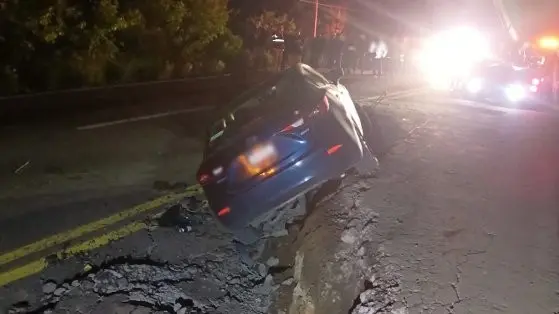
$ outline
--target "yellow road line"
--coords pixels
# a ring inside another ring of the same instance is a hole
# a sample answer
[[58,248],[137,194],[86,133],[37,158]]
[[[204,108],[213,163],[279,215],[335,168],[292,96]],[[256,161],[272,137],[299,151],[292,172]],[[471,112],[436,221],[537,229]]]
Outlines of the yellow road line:
[[[113,241],[115,241],[140,230],[149,227],[143,222],[134,222],[116,230],[92,239],[83,242],[56,253],[57,259],[66,259],[72,256],[89,251],[104,246]],[[1,287],[13,282],[38,273],[45,269],[48,265],[48,260],[44,257],[19,267],[12,269],[0,274],[0,287]]]
[[177,201],[185,197],[196,195],[201,193],[201,188],[198,184],[188,188],[185,192],[167,195],[139,205],[102,219],[88,224],[83,225],[74,229],[48,237],[33,243],[24,246],[4,254],[0,255],[0,266],[4,265],[27,255],[38,252],[80,237],[84,235],[114,224],[139,214],[162,206],[169,203]]
[[41,259],[17,268],[4,273],[0,273],[0,287],[4,286],[10,283],[24,278],[37,273],[41,271],[46,268],[48,264],[45,258]]

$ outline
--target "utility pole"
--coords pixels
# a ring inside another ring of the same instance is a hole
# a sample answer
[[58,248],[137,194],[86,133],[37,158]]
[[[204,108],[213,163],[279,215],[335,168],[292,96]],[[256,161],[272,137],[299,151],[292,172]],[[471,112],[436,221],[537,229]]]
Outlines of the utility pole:
[[319,7],[334,9],[339,10],[337,11],[344,10],[351,11],[353,10],[348,10],[347,7],[343,6],[326,4],[320,3],[319,0],[299,0],[299,2],[307,4],[313,4],[314,6],[314,25],[313,36],[317,38],[318,18],[318,13]]
[[315,4],[314,21],[314,28],[313,35],[315,39],[317,36],[318,17],[319,0],[315,0]]

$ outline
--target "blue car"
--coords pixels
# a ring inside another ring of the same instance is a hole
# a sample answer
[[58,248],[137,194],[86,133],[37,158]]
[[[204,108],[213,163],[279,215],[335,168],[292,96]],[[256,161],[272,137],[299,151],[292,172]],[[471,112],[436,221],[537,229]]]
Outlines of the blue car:
[[212,212],[219,222],[233,230],[246,228],[251,222],[272,210],[280,208],[296,198],[318,187],[327,181],[341,176],[367,156],[372,156],[362,136],[371,128],[369,119],[359,114],[363,110],[354,104],[347,89],[337,79],[331,82],[308,65],[298,64],[245,93],[229,104],[209,130],[204,157],[197,174]]

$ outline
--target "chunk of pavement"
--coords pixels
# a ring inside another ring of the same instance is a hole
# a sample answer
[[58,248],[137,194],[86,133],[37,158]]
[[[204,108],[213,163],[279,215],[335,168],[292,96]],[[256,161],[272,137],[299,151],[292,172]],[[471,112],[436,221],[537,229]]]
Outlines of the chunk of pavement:
[[265,264],[259,264],[258,266],[258,270],[259,274],[263,277],[267,275],[267,268]]
[[116,281],[116,285],[120,288],[125,288],[129,283],[127,279],[123,277],[124,278],[120,278]]
[[378,309],[373,307],[367,307],[365,306],[359,305],[350,313],[353,314],[376,314],[378,313]]
[[292,285],[294,283],[295,279],[292,277],[291,277],[287,279],[282,282],[281,285],[288,286]]
[[80,286],[80,282],[78,280],[74,280],[71,282],[71,286],[74,287],[76,287]]
[[266,264],[270,267],[274,267],[280,264],[278,263],[280,262],[278,258],[276,257],[271,257],[267,260]]
[[280,286],[274,285],[274,281],[272,275],[267,275],[264,281],[264,283],[260,286],[258,288],[259,293],[264,295],[268,295],[278,288]]
[[270,234],[269,236],[274,238],[278,238],[286,236],[289,234],[287,229],[282,229],[277,231],[276,231]]
[[377,295],[376,291],[371,289],[369,290],[367,290],[361,293],[359,297],[360,297],[360,302],[363,304],[373,301]]
[[57,288],[57,284],[55,282],[49,281],[43,285],[42,290],[44,294],[49,294],[53,293],[56,289]]
[[355,228],[352,228],[345,230],[342,232],[341,239],[344,243],[349,244],[354,244],[357,240],[357,232]]
[[67,290],[65,288],[61,287],[55,290],[53,294],[56,296],[62,296]]
[[174,312],[178,312],[182,307],[183,306],[179,303],[175,303],[173,307],[173,310]]
[[293,276],[297,282],[301,281],[303,268],[304,264],[303,265],[304,257],[304,253],[301,251],[297,251],[296,253],[294,265],[294,272]]
[[146,307],[137,307],[137,308],[133,310],[130,314],[152,314],[153,312],[154,311],[150,308]]
[[362,247],[360,247],[357,253],[357,256],[361,257],[365,255],[365,249],[362,245]]
[[187,308],[185,307],[182,308],[177,311],[177,314],[186,314]]

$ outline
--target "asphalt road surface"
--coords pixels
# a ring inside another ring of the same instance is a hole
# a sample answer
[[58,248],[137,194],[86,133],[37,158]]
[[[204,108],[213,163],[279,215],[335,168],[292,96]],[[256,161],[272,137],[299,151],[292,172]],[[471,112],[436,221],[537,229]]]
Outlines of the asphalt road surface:
[[408,121],[405,139],[392,148],[385,162],[385,173],[363,197],[363,203],[381,213],[374,240],[387,257],[385,263],[393,266],[396,274],[401,277],[402,297],[410,313],[558,313],[559,306],[559,121],[557,111],[547,108],[539,108],[539,112],[514,108],[502,108],[464,101],[451,101],[438,96],[423,95],[398,102],[378,110],[385,113],[386,120]]
[[388,102],[376,107],[374,111],[386,140],[381,172],[376,179],[350,184],[310,214],[295,240],[283,252],[302,264],[297,288],[283,292],[283,301],[277,309],[290,309],[289,313],[346,313],[351,306],[351,314],[372,313],[512,313],[557,314],[559,308],[559,115],[550,108],[539,108],[539,112],[452,99],[437,94],[425,94]]
[[[241,254],[207,222],[185,235],[165,228],[138,233],[102,250],[98,255],[117,257],[113,264],[105,265],[87,277],[71,274],[84,266],[62,263],[54,266],[40,276],[45,280],[51,278],[60,284],[41,288],[49,291],[50,308],[57,313],[74,313],[78,309],[98,313],[117,312],[118,308],[146,313],[164,302],[166,307],[184,308],[184,296],[176,291],[186,292],[194,300],[206,300],[204,313],[232,313],[242,300],[251,300],[248,313],[457,313],[557,314],[559,309],[559,115],[551,108],[541,108],[537,111],[503,107],[453,99],[429,93],[415,93],[370,108],[382,130],[385,145],[381,151],[382,169],[377,178],[362,180],[349,177],[341,189],[314,208],[298,226],[298,230],[270,245],[263,256],[264,271],[254,276],[255,265],[249,273],[238,259]],[[139,292],[159,298],[153,291],[164,291],[173,291],[152,307],[146,301],[122,305],[128,297],[137,298]],[[31,289],[21,284],[0,291],[5,297],[13,293],[31,299]],[[142,273],[139,280],[126,262],[158,274],[151,283]],[[278,294],[271,310],[259,308],[252,303],[263,296],[269,297]],[[194,280],[180,272],[186,267],[197,274]],[[139,254],[139,260],[117,259],[129,255]],[[28,284],[43,285],[37,278],[29,278]],[[107,291],[97,289],[99,283],[108,282]],[[204,281],[207,291],[199,290],[200,280]],[[280,260],[273,263],[266,260],[271,256]],[[117,285],[124,277],[129,285]],[[150,260],[145,260],[145,251],[150,251]],[[101,137],[125,132],[108,132]],[[161,272],[165,273],[163,280],[157,279]]]
[[[204,130],[215,113],[210,107],[216,104],[213,95],[199,96],[170,103],[139,107],[127,106],[73,114],[54,113],[39,119],[11,121],[2,127],[0,145],[3,149],[0,158],[0,245],[0,270],[16,257],[32,255],[56,242],[58,246],[67,246],[86,230],[80,230],[68,239],[65,235],[13,253],[17,249],[54,235],[59,235],[75,228],[140,205],[156,208],[164,204],[158,201],[149,204],[145,202],[178,192],[196,183],[195,172],[201,158]],[[353,84],[348,88],[363,96],[374,95],[384,88],[371,78],[362,82]],[[29,256],[29,262],[39,256]],[[104,224],[111,224],[115,219]]]

